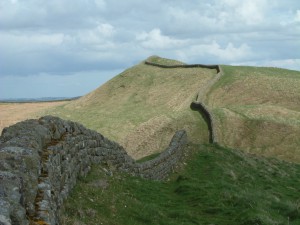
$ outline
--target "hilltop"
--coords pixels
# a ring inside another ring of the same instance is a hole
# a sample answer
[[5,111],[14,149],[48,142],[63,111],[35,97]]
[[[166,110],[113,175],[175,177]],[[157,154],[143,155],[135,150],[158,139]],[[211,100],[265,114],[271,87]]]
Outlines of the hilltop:
[[[300,91],[300,72],[277,68],[230,66],[222,65],[220,74],[214,69],[195,67],[188,68],[175,66],[187,64],[175,60],[171,60],[153,56],[126,70],[86,96],[46,112],[67,119],[77,121],[92,129],[99,131],[109,138],[122,144],[134,158],[139,158],[159,151],[167,145],[173,133],[179,129],[186,129],[191,142],[198,144],[209,142],[208,126],[205,120],[198,112],[190,110],[190,104],[194,101],[203,102],[209,109],[215,120],[215,131],[220,145],[266,156],[274,156],[289,161],[300,162]],[[145,62],[166,66],[172,68],[163,68],[147,64]]]
[[[139,158],[160,151],[166,147],[175,131],[182,129],[186,129],[190,141],[197,143],[208,143],[209,135],[207,125],[199,113],[190,110],[190,104],[195,98],[199,90],[205,87],[207,83],[217,75],[216,70],[201,68],[186,68],[166,69],[154,66],[148,65],[147,66],[144,61],[139,64],[126,70],[89,94],[81,98],[63,106],[58,107],[46,113],[72,120],[77,121],[90,128],[98,131],[107,137],[123,145],[134,158]],[[151,57],[147,60],[162,63],[169,65],[184,64],[176,61],[164,59],[156,57]]]

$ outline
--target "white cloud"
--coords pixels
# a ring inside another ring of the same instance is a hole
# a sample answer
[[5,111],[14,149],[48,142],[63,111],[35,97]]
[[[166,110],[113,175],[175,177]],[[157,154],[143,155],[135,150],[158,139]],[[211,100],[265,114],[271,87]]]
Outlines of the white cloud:
[[102,9],[102,10],[106,8],[106,2],[103,0],[94,0],[95,3],[98,8]]
[[296,12],[295,19],[294,19],[296,22],[300,22],[300,10],[297,10]]
[[63,0],[65,1],[57,0],[46,1],[34,0],[18,1],[4,0],[0,0],[0,29],[22,29],[26,28],[37,29],[49,28],[54,29],[64,29],[62,30],[81,28],[93,25],[104,11],[106,8],[106,4],[104,0],[88,0],[84,1],[78,0]]
[[113,26],[109,24],[103,23],[105,24],[101,24],[92,29],[87,29],[78,31],[76,37],[77,40],[79,40],[80,44],[93,44],[91,45],[99,44],[107,42],[111,42],[108,40],[115,34],[115,30]]
[[34,74],[69,74],[77,71],[127,68],[154,54],[164,57],[179,59],[188,63],[216,63],[227,64],[247,62],[258,65],[273,65],[272,61],[278,66],[288,68],[298,68],[300,47],[299,39],[300,35],[300,2],[296,0],[213,0],[189,1],[174,0],[170,1],[156,0],[146,2],[134,0],[121,1],[113,0],[63,0],[42,1],[38,0],[0,0],[0,76],[28,76]]
[[113,26],[109,24],[105,24],[107,23],[98,25],[96,29],[99,33],[100,34],[106,37],[111,37],[115,32],[115,30]]
[[10,32],[0,32],[0,41],[1,39],[0,45],[2,49],[11,48],[13,48],[18,51],[31,50],[44,46],[46,48],[56,46],[58,46],[62,44],[64,40],[64,34],[60,33],[30,33]]
[[[239,6],[236,10],[238,15],[240,15],[242,19],[246,22],[246,24],[252,25],[259,24],[264,20],[264,13],[263,8],[264,10],[264,5],[261,3],[265,2],[261,0],[254,2],[256,1],[250,0],[252,1],[243,1],[243,4]],[[259,2],[261,4],[256,4]]]
[[[220,61],[224,63],[227,62],[239,60],[243,60],[253,55],[251,48],[246,44],[245,43],[240,45],[241,46],[234,46],[234,44],[230,42],[225,46],[223,47],[218,43],[215,41],[205,44],[196,45],[192,45],[190,46],[186,49],[182,49],[179,51],[177,51],[177,54],[180,58],[181,59],[185,61],[196,61],[193,59],[202,59],[206,57],[211,58],[215,58],[214,62],[218,61]],[[197,62],[200,63],[202,62]]]
[[247,26],[248,25],[259,25],[264,21],[265,17],[266,10],[267,10],[269,5],[267,4],[266,0],[242,0],[244,1],[236,0],[222,0],[220,4],[224,6],[224,10],[231,12],[231,17],[230,21],[234,21],[239,24],[245,22]]
[[243,44],[238,47],[235,47],[230,41],[225,48],[221,48],[221,47],[219,44],[215,43],[213,43],[210,49],[210,51],[209,53],[218,57],[222,60],[226,61],[230,61],[237,60],[237,59],[241,60],[245,58],[250,56],[252,54],[251,49],[247,44]]
[[154,29],[149,32],[142,32],[136,35],[136,40],[140,42],[143,47],[153,49],[164,49],[178,47],[183,45],[187,41],[172,38],[168,36],[162,35],[160,29],[155,28],[157,29]]
[[202,29],[202,27],[196,27],[200,25],[206,27],[204,28],[216,25],[217,22],[218,14],[211,15],[210,11],[204,12],[205,11],[200,11],[196,9],[191,9],[193,10],[181,8],[177,7],[170,7],[167,12],[169,17],[169,25],[174,25],[178,26],[178,25],[183,28],[196,29]]

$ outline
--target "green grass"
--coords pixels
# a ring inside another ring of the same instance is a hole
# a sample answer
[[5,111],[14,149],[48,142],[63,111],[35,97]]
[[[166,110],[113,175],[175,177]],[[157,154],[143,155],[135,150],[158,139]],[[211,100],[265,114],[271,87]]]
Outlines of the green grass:
[[[185,129],[191,142],[196,143],[208,143],[209,137],[207,125],[199,113],[191,111],[189,107],[199,91],[204,89],[216,75],[216,71],[202,68],[179,68],[167,69],[146,65],[143,62],[126,70],[105,84],[89,94],[75,101],[48,111],[43,114],[50,114],[82,123],[86,127],[97,131],[110,139],[122,144],[132,156],[137,159],[156,153],[165,149],[174,133],[179,129]],[[204,101],[215,115],[216,121],[216,128],[219,144],[223,146],[269,156],[275,156],[288,161],[300,162],[300,151],[299,146],[300,138],[300,72],[276,68],[222,65],[223,75],[210,89]],[[146,59],[151,62],[167,65],[184,64],[178,61],[153,56]]]
[[153,159],[160,155],[160,153],[156,153],[149,155],[142,158],[136,161],[136,162],[140,163],[148,161]]
[[149,62],[158,64],[163,65],[171,66],[176,65],[184,65],[185,63],[175,60],[170,59],[162,58],[158,56],[152,56],[147,59],[148,63]]
[[[283,224],[294,225],[300,224],[300,164],[288,163],[277,159],[267,158],[246,154],[245,151],[270,157],[276,157],[289,161],[300,162],[299,148],[300,144],[300,131],[299,127],[300,115],[299,100],[300,72],[274,68],[265,68],[222,66],[224,74],[208,93],[206,101],[216,118],[216,126],[220,143],[224,148],[214,145],[208,145],[208,127],[198,113],[190,110],[189,106],[200,89],[205,87],[215,76],[215,71],[196,68],[188,68],[165,69],[146,65],[142,63],[125,71],[98,89],[78,100],[48,112],[62,117],[80,122],[87,126],[124,145],[128,151],[142,162],[157,156],[157,150],[162,150],[177,129],[187,129],[191,153],[183,169],[177,171],[165,182],[150,181],[115,172],[109,177],[101,165],[95,165],[87,178],[81,178],[65,204],[65,212],[62,220],[63,224],[185,224],[254,225],[258,224],[275,225]],[[180,64],[176,61],[152,56],[148,61],[168,65]],[[131,151],[138,148],[140,152]]]
[[[190,104],[194,99],[200,88],[204,87],[207,83],[216,76],[215,70],[199,68],[185,68],[165,69],[153,66],[146,65],[142,62],[118,75],[108,82],[89,94],[75,101],[48,111],[44,114],[50,114],[81,123],[85,126],[99,132],[108,138],[122,144],[133,157],[138,158],[164,150],[175,132],[180,129],[185,129],[191,141],[201,143],[207,143],[209,139],[207,125],[198,112],[190,111]],[[165,64],[178,64],[179,62],[156,57],[150,57],[149,60]]]
[[[151,181],[116,173],[111,177],[106,175],[100,166],[95,166],[90,174],[80,181],[65,204],[64,224],[120,224],[124,225],[143,224],[195,224],[242,225],[264,224],[268,225],[285,224],[300,224],[300,179],[300,166],[296,164],[285,163],[278,160],[255,157],[235,150],[226,149],[211,145],[192,145],[192,152],[185,168],[172,175],[169,181],[163,182]],[[108,188],[94,188],[98,180],[108,184]]]
[[216,127],[220,145],[267,156],[274,156],[289,161],[300,162],[300,151],[299,147],[300,139],[300,107],[299,103],[300,97],[300,72],[296,71],[277,68],[238,66],[227,66],[223,65],[222,68],[224,74],[218,82],[214,84],[208,94],[206,101],[216,118]]
[[[209,138],[207,125],[198,112],[191,111],[189,107],[198,92],[208,84],[216,75],[215,70],[196,68],[186,68],[164,69],[141,63],[125,71],[91,93],[81,98],[43,113],[50,114],[78,122],[101,133],[105,136],[124,145],[129,153],[137,158],[141,158],[141,162],[152,159],[168,144],[173,134],[180,129],[187,130],[191,154],[182,168],[172,175],[169,180],[164,182],[150,181],[113,171],[113,176],[109,176],[102,165],[94,165],[91,172],[86,178],[80,178],[75,188],[64,204],[65,212],[62,217],[62,224],[126,224],[165,224],[266,225],[300,225],[300,164],[289,163],[276,159],[260,157],[258,155],[280,158],[292,162],[300,162],[300,91],[300,72],[276,68],[264,68],[240,66],[222,66],[225,75],[212,87],[205,100],[215,117],[219,144],[225,147],[207,144]],[[178,61],[166,59],[154,56],[149,58],[150,62],[168,65],[184,64]],[[246,154],[245,152],[255,153],[257,156]]]
[[300,109],[298,105],[293,105],[298,102],[299,94],[298,90],[300,83],[300,72],[291,70],[276,68],[259,67],[237,66],[230,66],[222,65],[222,69],[224,74],[221,78],[211,89],[209,95],[213,98],[216,94],[221,95],[220,91],[226,92],[226,102],[223,97],[218,98],[218,104],[226,105],[237,104],[247,104],[251,102],[253,103],[260,104],[266,102],[284,106],[289,106]]

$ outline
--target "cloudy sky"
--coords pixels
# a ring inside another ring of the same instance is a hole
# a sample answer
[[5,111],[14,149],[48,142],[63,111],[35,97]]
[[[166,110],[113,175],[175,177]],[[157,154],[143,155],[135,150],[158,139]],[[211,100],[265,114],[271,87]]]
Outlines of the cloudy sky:
[[77,96],[86,94],[125,69],[138,63],[149,56],[154,55],[181,60],[187,63],[247,65],[264,66],[273,66],[291,69],[300,70],[300,0],[194,0],[190,1],[178,0],[128,0],[124,1],[110,0],[0,0],[0,98]]

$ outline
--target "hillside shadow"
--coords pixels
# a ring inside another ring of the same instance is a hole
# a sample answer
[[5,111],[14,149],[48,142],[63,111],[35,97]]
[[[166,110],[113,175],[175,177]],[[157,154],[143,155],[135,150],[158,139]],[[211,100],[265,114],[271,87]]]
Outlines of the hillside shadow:
[[209,113],[206,109],[201,103],[193,102],[192,102],[190,106],[190,108],[194,111],[198,111],[206,123],[208,127],[209,133],[209,143],[213,143],[213,133],[212,122],[211,117]]

